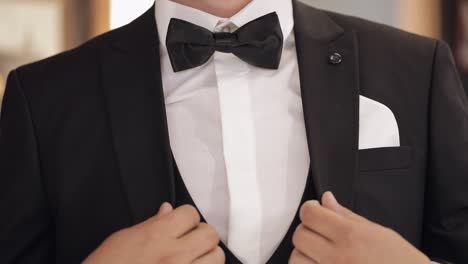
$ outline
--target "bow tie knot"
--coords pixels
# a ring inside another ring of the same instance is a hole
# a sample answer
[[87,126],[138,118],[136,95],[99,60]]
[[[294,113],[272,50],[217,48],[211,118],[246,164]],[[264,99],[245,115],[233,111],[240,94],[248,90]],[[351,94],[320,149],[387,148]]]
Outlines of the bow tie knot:
[[172,18],[170,22],[166,39],[166,45],[168,53],[174,72],[186,70],[200,66],[207,62],[213,55],[215,51],[226,53],[231,53],[247,63],[259,67],[270,69],[278,69],[281,58],[283,45],[283,36],[278,17],[276,13],[271,13],[254,20],[241,27],[232,33],[228,32],[218,32],[214,33],[206,29],[183,20]]
[[213,34],[214,40],[214,47],[216,51],[227,53],[231,53],[233,52],[233,48],[239,46],[239,42],[238,37],[236,33],[222,32],[218,32],[220,33],[215,33]]

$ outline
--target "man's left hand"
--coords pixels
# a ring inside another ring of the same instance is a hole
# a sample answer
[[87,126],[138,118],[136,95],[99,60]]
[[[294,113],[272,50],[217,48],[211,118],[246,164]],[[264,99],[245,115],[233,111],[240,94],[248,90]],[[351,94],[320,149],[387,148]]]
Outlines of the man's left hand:
[[312,263],[354,264],[371,263],[397,263],[426,264],[430,263],[430,259],[394,231],[370,221],[356,214],[339,204],[331,192],[326,192],[322,199],[322,205],[317,201],[310,201],[305,203],[300,210],[300,217],[302,222],[295,231],[293,238],[294,250],[291,255],[289,263],[293,264]]

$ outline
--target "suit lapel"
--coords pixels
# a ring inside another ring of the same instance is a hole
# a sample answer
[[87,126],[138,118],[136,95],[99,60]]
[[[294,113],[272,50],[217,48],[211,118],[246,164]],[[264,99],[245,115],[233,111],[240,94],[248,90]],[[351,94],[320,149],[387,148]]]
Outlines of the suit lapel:
[[[302,96],[308,143],[311,160],[311,168],[310,175],[319,198],[326,191],[332,191],[340,202],[347,207],[352,208],[353,196],[353,183],[357,174],[359,110],[359,98],[358,59],[356,39],[354,32],[344,30],[331,20],[326,13],[295,0],[295,32],[300,74]],[[343,59],[341,63],[337,64],[330,63],[330,56],[335,52],[341,53]]]
[[123,189],[127,196],[132,217],[135,223],[143,221],[156,213],[160,204],[165,201],[174,201],[172,160],[170,148],[161,78],[159,56],[159,44],[153,10],[152,9],[130,24],[118,30],[117,38],[108,39],[109,45],[103,47],[101,62],[102,83],[105,95],[116,156],[120,170]]

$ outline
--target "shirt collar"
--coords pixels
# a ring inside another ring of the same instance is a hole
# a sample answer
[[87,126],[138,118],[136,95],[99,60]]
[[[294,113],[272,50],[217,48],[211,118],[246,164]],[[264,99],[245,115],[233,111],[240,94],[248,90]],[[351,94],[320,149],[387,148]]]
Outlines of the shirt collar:
[[292,0],[253,0],[245,7],[231,18],[221,18],[194,8],[193,8],[176,3],[170,0],[156,0],[155,9],[156,22],[161,45],[165,46],[167,32],[169,23],[171,18],[176,18],[181,19],[205,28],[213,32],[220,21],[226,24],[226,20],[234,24],[235,26],[240,27],[255,19],[272,12],[276,12],[279,18],[283,35],[285,40],[288,38],[292,31],[294,24]]

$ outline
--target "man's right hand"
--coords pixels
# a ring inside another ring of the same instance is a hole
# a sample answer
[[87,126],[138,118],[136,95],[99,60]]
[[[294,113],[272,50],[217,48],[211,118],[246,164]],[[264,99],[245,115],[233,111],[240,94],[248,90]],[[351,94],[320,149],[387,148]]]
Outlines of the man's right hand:
[[133,263],[137,264],[174,263],[180,264],[189,263],[199,264],[210,263],[224,263],[225,257],[223,250],[218,245],[219,241],[219,237],[214,228],[204,223],[200,223],[200,216],[195,208],[191,206],[185,205],[175,209],[168,203],[164,203],[159,210],[157,215],[140,224],[117,232],[113,234],[103,242],[101,246],[92,253],[83,263],[88,264],[115,263],[120,264]]

